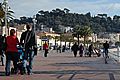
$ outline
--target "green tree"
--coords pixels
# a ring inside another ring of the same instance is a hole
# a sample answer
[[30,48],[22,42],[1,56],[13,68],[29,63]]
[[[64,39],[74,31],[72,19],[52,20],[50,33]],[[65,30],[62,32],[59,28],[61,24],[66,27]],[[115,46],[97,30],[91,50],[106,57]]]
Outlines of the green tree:
[[91,36],[92,32],[91,28],[87,26],[85,26],[81,28],[81,33],[80,34],[82,38],[83,36],[84,40],[84,46],[86,44],[86,40],[87,41],[89,36]]
[[83,36],[80,36],[83,34],[81,30],[83,28],[79,25],[76,25],[73,30],[73,37],[77,37],[78,43],[79,46],[79,38]]
[[[12,10],[11,9],[8,5],[7,7],[7,4],[4,0],[4,2],[0,4],[2,6],[0,8],[2,8],[0,9],[4,11],[4,15],[2,17],[4,18],[2,18],[4,22],[2,23],[5,23],[5,18],[6,20],[7,25],[6,25],[8,29],[8,36],[9,34],[9,28],[8,24],[9,26],[9,21],[13,19],[14,18],[13,13],[14,15],[14,11]],[[6,16],[5,14],[6,11]],[[6,24],[1,24],[4,25]],[[6,10],[6,8],[7,8],[7,9]]]
[[79,38],[81,37],[82,38],[83,36],[84,40],[84,46],[86,42],[86,40],[87,40],[90,35],[91,37],[92,32],[91,28],[87,26],[84,26],[82,27],[78,25],[74,28],[74,31],[73,36],[77,37],[78,41],[78,46],[79,44]]

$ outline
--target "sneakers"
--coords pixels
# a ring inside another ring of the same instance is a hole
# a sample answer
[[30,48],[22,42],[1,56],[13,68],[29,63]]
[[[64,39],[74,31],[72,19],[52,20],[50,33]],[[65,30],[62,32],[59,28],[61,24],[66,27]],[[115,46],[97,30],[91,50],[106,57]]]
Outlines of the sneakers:
[[32,75],[33,73],[32,72],[28,72],[28,75]]

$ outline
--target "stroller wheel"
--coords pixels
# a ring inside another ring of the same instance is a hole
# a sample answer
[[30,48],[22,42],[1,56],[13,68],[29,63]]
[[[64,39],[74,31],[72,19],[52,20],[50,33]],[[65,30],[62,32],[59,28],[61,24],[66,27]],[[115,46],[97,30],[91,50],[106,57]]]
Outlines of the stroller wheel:
[[24,73],[21,69],[20,71],[20,74],[23,75],[24,75]]
[[23,75],[25,74],[25,69],[22,67],[20,70],[20,74]]

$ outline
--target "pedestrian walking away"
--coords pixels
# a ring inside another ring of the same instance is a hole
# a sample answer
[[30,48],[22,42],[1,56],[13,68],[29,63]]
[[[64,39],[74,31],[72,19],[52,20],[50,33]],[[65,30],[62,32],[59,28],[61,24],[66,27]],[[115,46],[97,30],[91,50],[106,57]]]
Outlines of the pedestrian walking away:
[[93,52],[93,45],[92,43],[89,47],[89,56],[90,58]]
[[45,52],[44,53],[44,57],[47,57],[48,51],[48,45],[46,41],[43,45],[43,49]]
[[[26,23],[26,28],[27,30],[26,31],[22,33],[20,40],[20,44],[23,46],[25,54],[24,52],[24,61],[25,59],[24,66],[25,73],[27,69],[28,76],[29,75],[33,74],[32,73],[32,69],[33,59],[35,54],[34,54],[36,50],[35,49],[35,48],[37,44],[37,42],[35,36],[35,32],[33,32],[32,27],[31,25],[27,24]],[[27,59],[28,61],[29,64],[27,66]]]
[[79,54],[81,58],[83,55],[84,47],[82,44],[79,46]]
[[105,57],[105,64],[107,64],[107,58],[109,58],[108,52],[109,46],[109,44],[107,40],[103,45]]
[[73,50],[74,56],[75,58],[77,56],[78,46],[76,42],[71,48],[72,52]]
[[7,46],[6,51],[6,65],[5,70],[6,76],[9,76],[10,74],[10,69],[11,59],[13,61],[13,65],[14,65],[15,72],[17,72],[17,67],[18,57],[18,53],[17,44],[19,44],[18,38],[16,37],[15,33],[16,33],[14,29],[11,29],[10,32],[10,36],[7,36],[6,41]]

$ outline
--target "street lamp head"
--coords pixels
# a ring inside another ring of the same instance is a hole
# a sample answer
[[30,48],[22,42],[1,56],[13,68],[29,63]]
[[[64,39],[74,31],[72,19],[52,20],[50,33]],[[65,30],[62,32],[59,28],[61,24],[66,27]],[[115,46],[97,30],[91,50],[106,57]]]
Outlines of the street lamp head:
[[4,0],[4,1],[7,5],[8,1],[8,0]]

